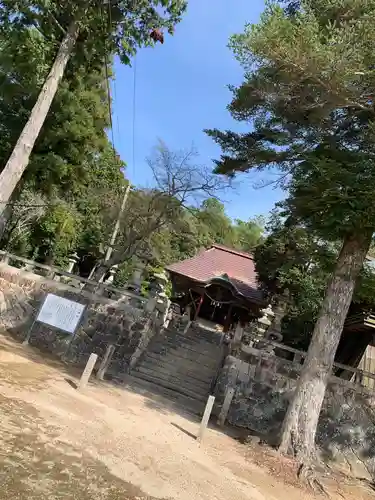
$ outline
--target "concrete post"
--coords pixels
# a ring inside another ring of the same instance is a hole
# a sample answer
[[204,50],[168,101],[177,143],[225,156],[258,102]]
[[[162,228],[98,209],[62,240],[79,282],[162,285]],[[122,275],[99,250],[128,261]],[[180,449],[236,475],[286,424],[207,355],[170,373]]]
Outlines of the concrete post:
[[242,339],[244,331],[243,327],[239,324],[238,324],[235,331],[234,336],[232,340],[230,348],[231,354],[235,355],[238,354],[241,348]]
[[104,376],[109,366],[115,350],[115,346],[111,344],[107,346],[107,349],[99,367],[96,377],[100,380],[104,380]]
[[238,346],[241,342],[244,330],[242,326],[239,323],[236,327],[236,328],[233,340],[234,345]]
[[191,325],[192,321],[189,320],[186,324],[184,329],[182,333],[182,335],[186,335],[186,334],[188,331]]
[[157,299],[154,297],[150,297],[152,298],[149,298],[144,307],[144,308],[147,313],[151,313],[155,310]]
[[78,384],[78,390],[82,390],[86,388],[87,385],[92,372],[96,363],[98,356],[97,354],[92,353],[89,358],[88,360],[85,368]]
[[208,398],[203,416],[201,422],[197,438],[197,442],[201,442],[205,431],[207,427],[212,410],[214,404],[215,398],[214,396],[210,395]]
[[235,389],[231,387],[226,390],[224,401],[217,421],[218,425],[223,426],[226,420],[235,391]]

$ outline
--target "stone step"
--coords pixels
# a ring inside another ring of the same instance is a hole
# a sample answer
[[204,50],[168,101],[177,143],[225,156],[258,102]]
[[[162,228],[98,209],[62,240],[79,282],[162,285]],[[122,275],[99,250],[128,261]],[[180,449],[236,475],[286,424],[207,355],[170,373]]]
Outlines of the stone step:
[[169,337],[161,338],[163,337],[157,337],[153,340],[156,344],[176,346],[176,347],[180,347],[180,346],[195,350],[199,350],[199,352],[206,353],[209,355],[216,354],[217,352],[221,352],[222,348],[221,346],[208,343],[200,340],[196,341],[187,337],[182,337],[177,338]]
[[221,338],[223,334],[223,332],[215,330],[209,329],[207,329],[199,325],[192,323],[188,331],[194,333],[192,334],[206,335],[207,337],[214,338]]
[[207,358],[203,357],[198,354],[191,351],[175,350],[166,350],[161,348],[158,350],[151,350],[145,355],[154,357],[166,363],[179,363],[184,362],[190,364],[192,371],[205,372],[210,371],[215,371],[221,362],[221,358],[209,360]]
[[148,356],[155,359],[164,364],[183,365],[185,370],[190,370],[191,372],[195,372],[207,374],[216,370],[221,361],[221,358],[209,361],[205,358],[201,358],[198,356],[192,355],[191,352],[177,351],[166,350],[166,351],[161,350],[159,351],[150,351],[144,354],[146,358]]
[[170,363],[166,364],[161,362],[157,359],[150,357],[145,357],[140,364],[135,367],[140,368],[142,367],[155,370],[167,375],[172,375],[178,378],[184,378],[191,379],[191,381],[199,386],[204,387],[210,387],[213,376],[215,376],[216,372],[212,373],[207,373],[207,375],[201,374],[199,372],[190,370],[190,367],[186,367],[183,365],[174,363]]
[[191,398],[194,400],[199,401],[203,403],[206,401],[207,397],[199,395],[195,391],[191,391],[162,378],[142,372],[134,370],[132,371],[132,375],[142,379],[150,382],[154,384],[171,390],[177,393]]
[[153,344],[149,350],[152,352],[162,355],[166,355],[168,354],[186,358],[190,359],[196,362],[200,362],[204,363],[208,367],[212,366],[216,366],[217,362],[223,357],[221,351],[214,353],[211,352],[210,355],[208,353],[202,352],[198,349],[195,349],[184,346],[176,346],[172,344],[161,344]]
[[205,402],[199,401],[193,398],[182,395],[175,391],[138,377],[135,375],[126,374],[123,379],[119,380],[120,385],[130,390],[143,393],[147,391],[153,395],[161,396],[167,400],[166,403],[177,407],[178,408],[182,408],[189,413],[200,417],[203,414],[205,406]]
[[178,375],[159,370],[157,367],[153,367],[144,365],[140,365],[134,369],[135,372],[144,373],[144,374],[159,378],[176,386],[189,391],[193,394],[196,394],[204,396],[209,392],[212,383],[207,383],[203,385],[198,383],[190,378],[182,375]]
[[218,346],[201,341],[193,341],[187,338],[180,338],[176,339],[172,337],[155,337],[150,345],[166,345],[178,348],[183,347],[205,353],[216,356],[216,354],[221,352],[223,348],[222,346]]
[[192,334],[194,335],[187,333],[189,334],[183,335],[181,336],[184,338],[189,339],[193,341],[204,342],[209,345],[214,346],[220,346],[221,342],[221,340],[219,339],[210,339],[209,337],[198,335]]
[[204,334],[192,332],[190,330],[184,334],[177,333],[172,330],[165,330],[164,333],[165,337],[180,339],[189,339],[192,341],[202,341],[210,345],[220,346],[221,342],[221,336],[212,336]]
[[176,358],[167,358],[163,357],[161,358],[156,355],[148,353],[139,364],[138,366],[144,364],[148,366],[157,365],[174,371],[178,370],[182,373],[193,378],[198,381],[205,382],[211,382],[216,375],[219,364],[214,368],[207,368],[192,362],[182,359],[182,358],[177,361]]

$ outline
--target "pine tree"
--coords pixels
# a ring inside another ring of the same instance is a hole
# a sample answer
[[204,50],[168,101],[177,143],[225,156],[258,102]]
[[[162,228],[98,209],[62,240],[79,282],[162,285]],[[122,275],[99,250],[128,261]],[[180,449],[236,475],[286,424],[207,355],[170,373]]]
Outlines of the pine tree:
[[245,70],[244,83],[237,88],[232,88],[234,94],[230,110],[235,119],[251,124],[253,130],[243,134],[213,130],[207,131],[222,148],[223,153],[216,167],[217,172],[230,175],[253,168],[263,169],[276,166],[281,172],[280,182],[289,190],[287,204],[292,217],[327,240],[342,240],[342,247],[315,326],[307,357],[284,423],[280,450],[293,452],[303,463],[313,457],[316,428],[327,384],[356,281],[369,248],[375,227],[375,206],[373,202],[375,191],[374,93],[375,89],[375,0],[302,0],[293,12],[286,12],[278,2],[268,6],[258,25],[247,25],[244,33],[232,37],[231,46]]

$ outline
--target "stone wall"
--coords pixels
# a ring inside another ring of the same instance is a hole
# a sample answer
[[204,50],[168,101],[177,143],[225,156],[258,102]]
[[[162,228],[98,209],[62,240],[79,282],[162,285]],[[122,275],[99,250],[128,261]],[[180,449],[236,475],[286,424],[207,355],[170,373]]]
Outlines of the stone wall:
[[[0,330],[6,331],[22,341],[32,325],[30,344],[44,350],[50,352],[78,365],[84,365],[91,352],[96,352],[101,358],[108,344],[116,344],[116,349],[111,366],[111,372],[125,372],[133,354],[139,351],[142,347],[156,331],[153,313],[132,305],[126,297],[116,301],[86,292],[80,288],[76,288],[53,280],[0,263]],[[52,293],[86,305],[81,324],[74,337],[37,322],[32,326],[38,311],[47,293]]]
[[[217,382],[215,393],[217,402],[216,413],[219,414],[227,388],[234,388],[234,394],[227,418],[228,422],[233,425],[243,427],[275,444],[278,442],[281,427],[290,399],[294,392],[302,365],[255,348],[247,348],[246,361],[230,356],[226,358],[225,364]],[[356,384],[336,377],[331,377],[320,417],[317,435],[317,441],[324,459],[335,461],[341,468],[357,477],[375,479],[375,394]]]

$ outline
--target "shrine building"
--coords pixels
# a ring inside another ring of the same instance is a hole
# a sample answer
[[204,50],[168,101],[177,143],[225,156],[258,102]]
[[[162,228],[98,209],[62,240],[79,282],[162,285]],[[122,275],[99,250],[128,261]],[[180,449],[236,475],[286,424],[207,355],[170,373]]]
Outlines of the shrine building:
[[222,326],[223,331],[228,331],[232,329],[239,323],[244,326],[253,321],[261,315],[260,310],[266,306],[262,293],[258,285],[253,257],[250,254],[223,246],[215,244],[208,249],[204,250],[193,257],[170,265],[166,269],[169,273],[172,284],[172,301],[181,307],[182,312],[189,307],[192,320],[202,319]]

